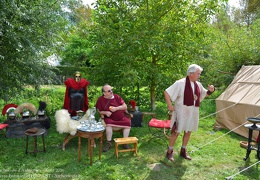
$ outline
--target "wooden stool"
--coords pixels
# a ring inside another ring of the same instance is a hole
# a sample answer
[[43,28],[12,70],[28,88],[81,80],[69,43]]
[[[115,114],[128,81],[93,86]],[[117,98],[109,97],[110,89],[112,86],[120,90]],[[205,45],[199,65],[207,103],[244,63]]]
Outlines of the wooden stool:
[[[43,150],[41,151],[46,152],[45,146],[44,135],[44,134],[46,130],[42,128],[38,128],[37,132],[33,133],[25,132],[26,138],[26,151],[25,153],[27,154],[32,152],[33,154],[34,152],[34,156],[36,156],[37,152],[41,152],[37,149],[37,136],[40,136],[41,134],[42,138],[43,146]],[[34,151],[28,152],[28,142],[29,136],[32,137],[34,137]]]
[[[118,153],[121,152],[128,152],[133,151],[136,155],[137,157],[137,151],[138,139],[135,137],[129,137],[125,138],[116,138],[114,139],[115,145],[115,152],[117,159],[118,157]],[[133,148],[129,149],[126,149],[118,150],[118,145],[121,144],[132,144],[132,143],[134,144],[134,148],[132,149]]]

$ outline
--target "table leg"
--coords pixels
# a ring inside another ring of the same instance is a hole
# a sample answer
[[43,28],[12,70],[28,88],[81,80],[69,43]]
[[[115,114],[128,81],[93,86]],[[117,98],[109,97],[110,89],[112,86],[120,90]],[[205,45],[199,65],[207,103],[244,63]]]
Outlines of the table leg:
[[[260,159],[260,139],[258,139],[258,143],[257,152],[257,157],[259,161]],[[259,136],[257,137],[260,137],[260,130],[259,132]]]
[[26,149],[25,153],[28,154],[28,136],[26,134]]
[[90,165],[92,165],[93,153],[94,146],[95,142],[94,143],[94,138],[89,138],[91,146],[90,149]]
[[34,156],[36,156],[37,150],[37,136],[34,136]]
[[91,150],[91,140],[92,139],[88,138],[88,145],[87,152],[90,157],[90,165],[92,165],[92,160],[91,157],[92,159]]
[[249,129],[249,135],[248,140],[248,144],[246,156],[244,159],[244,160],[248,160],[247,159],[249,156],[251,152],[251,146],[252,136],[253,130]]
[[43,147],[43,151],[46,152],[45,143],[44,134],[42,134]]
[[100,138],[99,151],[99,160],[101,160],[102,148],[103,140],[102,136],[103,137],[102,135]]
[[88,137],[88,143],[87,154],[90,155],[91,143],[90,139]]
[[79,135],[78,140],[78,161],[80,161],[81,151],[81,137]]

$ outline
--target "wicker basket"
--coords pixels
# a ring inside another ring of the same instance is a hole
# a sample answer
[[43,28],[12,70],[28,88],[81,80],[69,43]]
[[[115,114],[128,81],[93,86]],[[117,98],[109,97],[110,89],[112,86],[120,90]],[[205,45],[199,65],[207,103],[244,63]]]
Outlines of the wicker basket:
[[240,141],[240,147],[247,149],[248,145],[248,142],[246,141]]

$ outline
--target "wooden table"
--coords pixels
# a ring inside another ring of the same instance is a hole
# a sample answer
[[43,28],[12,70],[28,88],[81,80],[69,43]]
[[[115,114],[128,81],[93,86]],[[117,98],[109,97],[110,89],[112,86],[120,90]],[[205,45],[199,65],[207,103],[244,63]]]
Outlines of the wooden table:
[[103,134],[104,130],[100,131],[91,132],[87,132],[78,130],[76,135],[78,136],[78,161],[80,161],[81,153],[81,138],[88,138],[88,147],[87,151],[90,157],[90,165],[92,165],[93,154],[94,146],[95,142],[94,141],[95,138],[99,138],[100,139],[99,148],[99,160],[101,160],[102,150],[103,138]]
[[[46,130],[43,128],[38,128],[38,131],[35,133],[30,133],[26,132],[24,133],[26,136],[26,151],[25,153],[27,154],[33,152],[35,157],[36,157],[37,152],[44,151],[42,152],[46,152],[45,146],[44,135],[44,134]],[[29,137],[33,137],[34,139],[34,150],[32,151],[28,151],[28,142]],[[38,150],[37,145],[37,136],[42,136],[43,150]]]

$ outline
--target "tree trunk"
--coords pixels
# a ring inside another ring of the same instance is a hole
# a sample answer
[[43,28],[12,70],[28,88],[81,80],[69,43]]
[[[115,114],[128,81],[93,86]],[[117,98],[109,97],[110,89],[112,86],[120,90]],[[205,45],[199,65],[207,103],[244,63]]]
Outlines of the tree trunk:
[[150,73],[152,74],[151,79],[150,93],[151,101],[151,108],[153,112],[156,108],[155,103],[156,98],[155,97],[155,90],[156,84],[155,80],[156,68],[156,55],[153,54],[152,57],[152,62],[153,70],[155,70],[155,72]]
[[151,104],[151,108],[153,112],[156,108],[155,103],[155,82],[154,77],[151,82],[150,92]]

